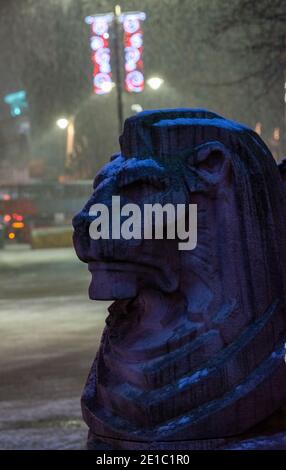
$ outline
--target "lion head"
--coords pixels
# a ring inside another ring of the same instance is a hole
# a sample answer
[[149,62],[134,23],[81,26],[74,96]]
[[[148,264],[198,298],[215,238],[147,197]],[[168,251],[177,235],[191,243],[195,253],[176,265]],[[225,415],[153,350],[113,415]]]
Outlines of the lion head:
[[[120,141],[121,151],[96,175],[93,194],[84,208],[74,219],[74,245],[79,258],[88,264],[92,277],[89,296],[93,299],[114,299],[98,356],[92,370],[83,399],[84,416],[93,432],[108,439],[135,440],[139,442],[166,441],[209,439],[233,435],[247,430],[279,407],[286,397],[286,367],[283,360],[286,320],[285,300],[286,258],[285,190],[275,161],[261,139],[251,129],[204,110],[174,110],[143,112],[127,120]],[[146,204],[197,204],[197,247],[190,251],[179,251],[177,239],[124,239],[92,240],[88,234],[93,218],[89,211],[93,204],[102,203],[110,208],[113,195],[120,196],[122,204],[135,203],[142,207]]]

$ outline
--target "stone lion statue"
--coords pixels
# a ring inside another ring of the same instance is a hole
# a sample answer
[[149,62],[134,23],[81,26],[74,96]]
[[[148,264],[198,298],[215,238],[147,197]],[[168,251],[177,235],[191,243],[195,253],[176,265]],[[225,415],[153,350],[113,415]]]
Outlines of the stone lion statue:
[[[285,192],[277,164],[259,136],[253,130],[208,111],[197,109],[177,109],[143,112],[126,120],[120,142],[121,150],[97,175],[94,182],[94,192],[84,208],[74,219],[74,244],[78,257],[87,264],[91,273],[90,298],[113,300],[98,353],[90,373],[82,398],[83,417],[90,428],[88,448],[139,449],[203,449],[224,447],[268,417],[286,402],[286,366],[285,362],[286,320],[285,292],[286,280],[286,211]],[[122,204],[136,202],[140,207],[148,203],[197,204],[197,246],[193,250],[179,251],[177,239],[91,239],[89,229],[94,216],[90,214],[91,205],[99,202],[111,208],[111,197],[119,194]]]

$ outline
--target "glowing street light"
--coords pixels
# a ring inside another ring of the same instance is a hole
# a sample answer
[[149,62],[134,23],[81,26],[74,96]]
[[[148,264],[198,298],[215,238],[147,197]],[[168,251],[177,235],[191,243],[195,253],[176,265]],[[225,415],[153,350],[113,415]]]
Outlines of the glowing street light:
[[75,131],[75,116],[72,116],[68,119],[64,117],[60,118],[56,121],[56,123],[57,127],[62,130],[67,132],[65,134],[66,136],[66,152],[65,150],[66,157],[66,161],[67,163],[69,159],[73,153],[74,149]]
[[150,88],[154,90],[157,90],[163,85],[164,81],[162,78],[158,77],[151,77],[151,78],[147,80],[147,83]]
[[131,110],[137,113],[139,113],[143,111],[143,107],[139,104],[132,104],[131,106]]
[[69,124],[69,120],[65,118],[59,118],[56,122],[57,125],[59,129],[64,130],[68,127]]
[[4,101],[10,108],[10,113],[13,118],[15,118],[22,115],[24,111],[28,108],[27,97],[26,91],[22,90],[21,90],[9,94],[4,97]]
[[66,132],[63,133],[65,141],[65,159],[66,165],[68,165],[73,154],[74,149],[75,133],[75,116],[72,116],[68,119],[64,117],[59,118],[56,122],[57,127],[61,130]]

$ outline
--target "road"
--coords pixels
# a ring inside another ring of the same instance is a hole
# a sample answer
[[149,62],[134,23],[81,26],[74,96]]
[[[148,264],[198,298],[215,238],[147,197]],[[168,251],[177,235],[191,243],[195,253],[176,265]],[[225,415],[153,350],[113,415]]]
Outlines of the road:
[[32,250],[25,246],[14,246],[0,251],[0,330],[1,334],[0,349],[0,449],[79,449],[85,447],[86,427],[81,418],[80,407],[80,395],[98,346],[109,303],[105,302],[93,302],[88,299],[89,274],[86,266],[77,260],[72,249],[42,250]]

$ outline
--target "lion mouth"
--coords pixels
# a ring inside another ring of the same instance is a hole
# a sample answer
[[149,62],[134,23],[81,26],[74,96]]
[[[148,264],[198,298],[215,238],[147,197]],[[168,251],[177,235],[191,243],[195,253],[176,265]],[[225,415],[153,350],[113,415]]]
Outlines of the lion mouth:
[[140,289],[145,286],[153,286],[157,287],[165,292],[171,292],[177,288],[172,277],[165,270],[155,266],[138,262],[134,262],[118,260],[110,261],[93,261],[88,264],[88,268],[92,275],[92,279],[89,289],[89,295],[92,300],[107,300],[128,299],[136,297]]

